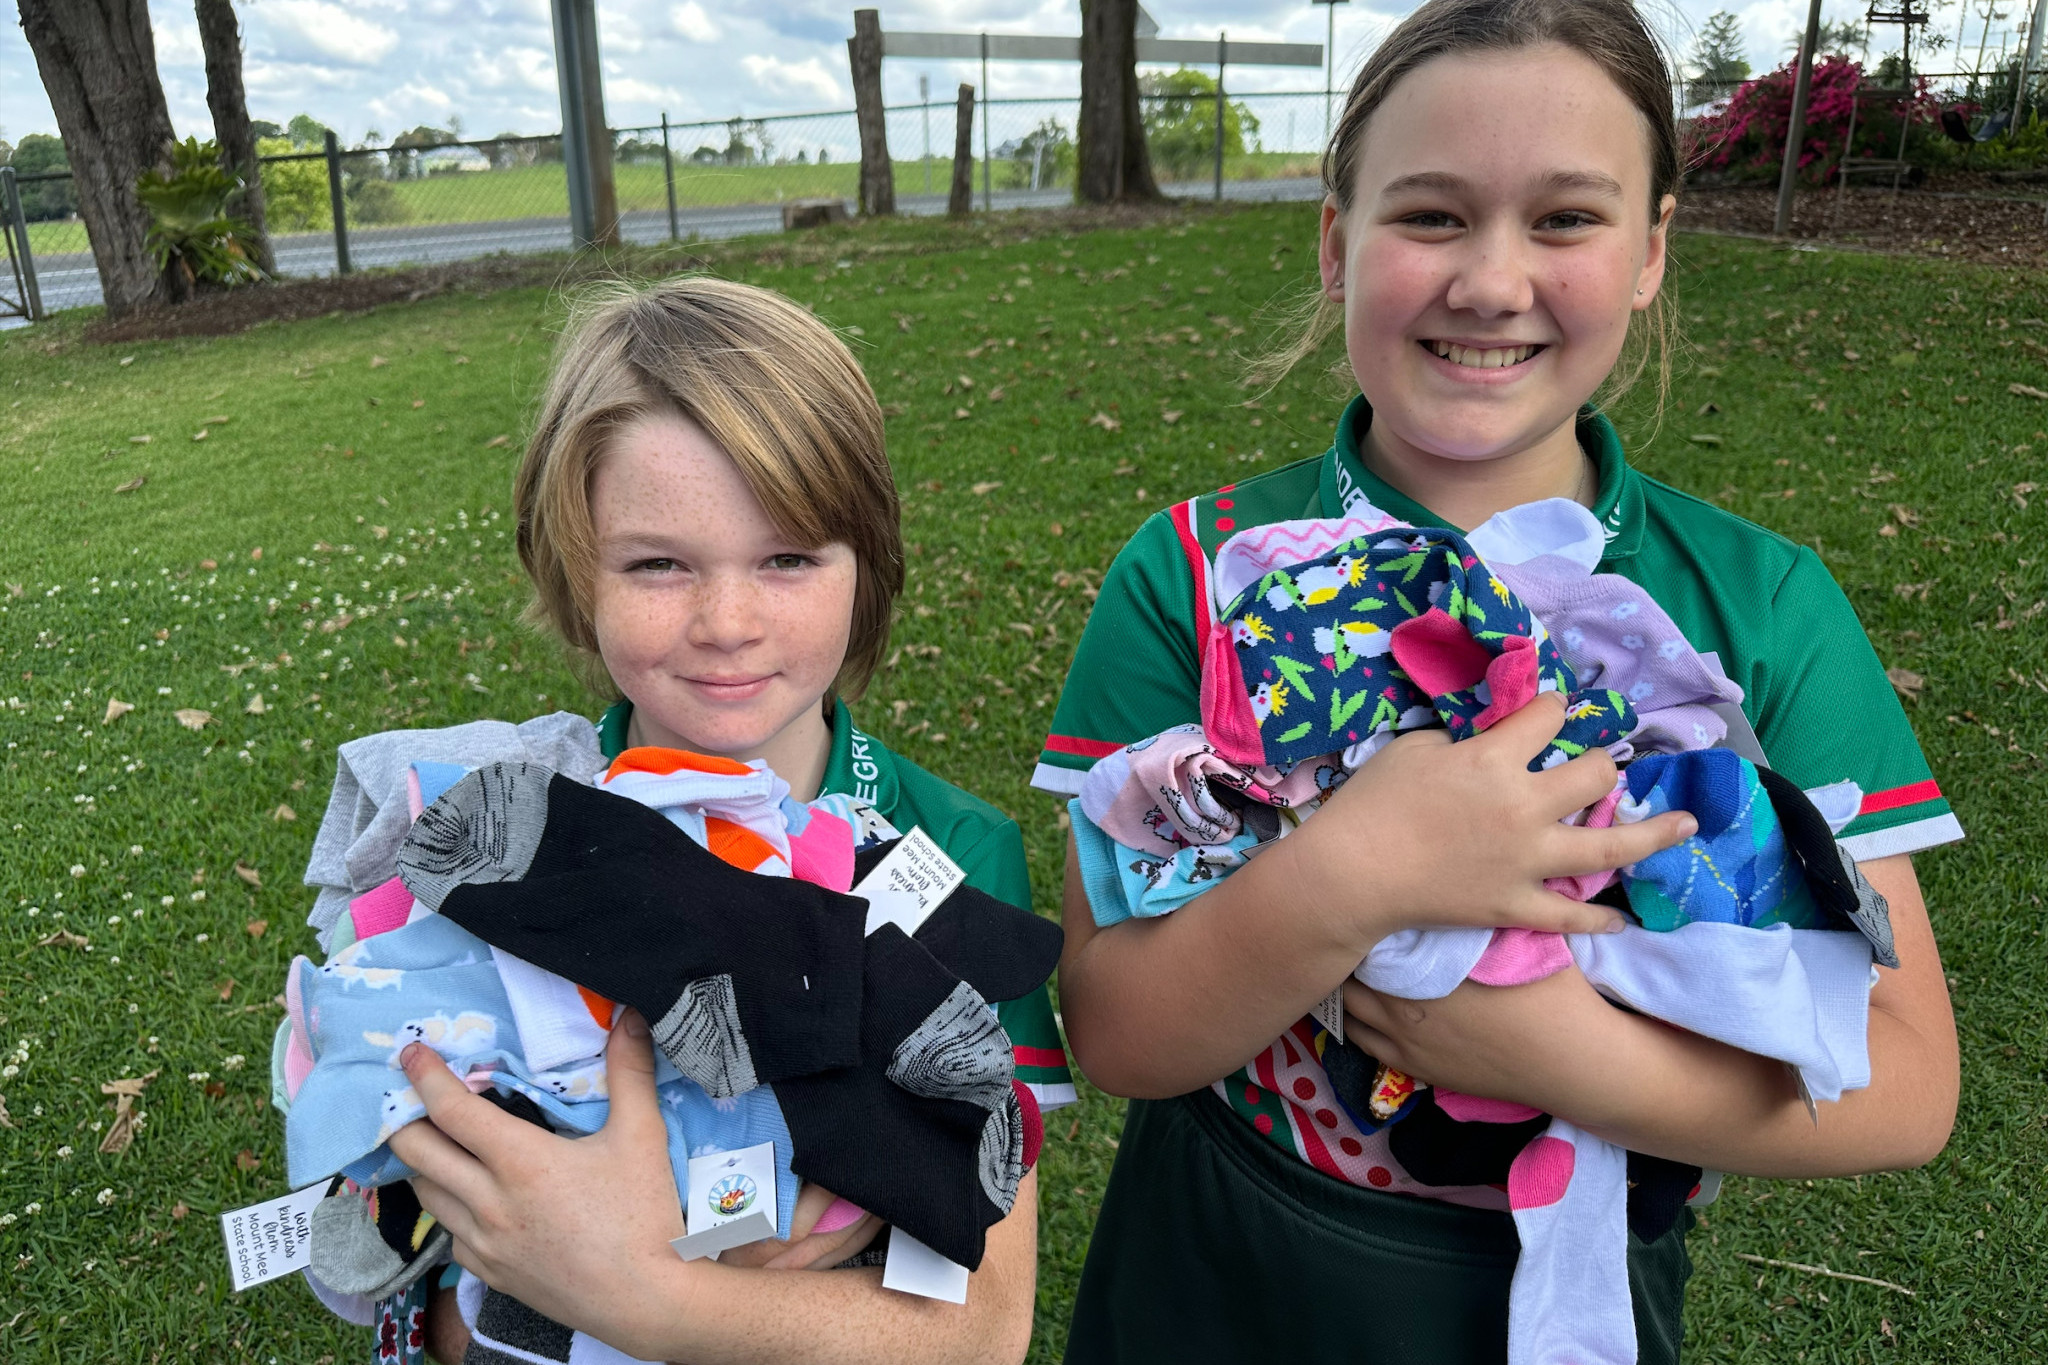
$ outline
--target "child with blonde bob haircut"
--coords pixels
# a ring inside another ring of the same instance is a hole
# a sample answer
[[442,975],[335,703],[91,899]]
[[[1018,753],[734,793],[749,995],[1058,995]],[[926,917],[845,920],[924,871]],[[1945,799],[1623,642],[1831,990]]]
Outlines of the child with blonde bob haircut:
[[1703,823],[1681,809],[1602,829],[1561,823],[1614,791],[1618,768],[1602,748],[1531,772],[1567,717],[1544,695],[1457,744],[1439,727],[1401,735],[1363,760],[1300,827],[1169,915],[1097,922],[1073,845],[1066,873],[1061,1005],[1074,1055],[1098,1087],[1134,1098],[1083,1273],[1065,1359],[1070,1363],[1290,1359],[1420,1365],[1675,1362],[1681,1345],[1687,1211],[1628,1233],[1629,1330],[1584,1353],[1556,1348],[1573,1322],[1510,1332],[1510,1284],[1519,1251],[1507,1154],[1436,1177],[1462,1119],[1410,1131],[1360,1122],[1331,1087],[1318,1005],[1342,982],[1342,1040],[1401,1073],[1541,1126],[1549,1116],[1673,1169],[1712,1170],[1778,1178],[1844,1175],[1926,1163],[1945,1143],[1957,1104],[1958,1048],[1941,963],[1909,856],[1962,836],[1851,606],[1815,552],[1635,472],[1594,395],[1632,377],[1629,336],[1656,329],[1682,166],[1663,55],[1630,0],[1428,0],[1398,25],[1361,68],[1325,156],[1319,256],[1322,325],[1284,360],[1300,360],[1340,321],[1353,396],[1326,452],[1167,509],[1140,527],[1105,577],[1069,674],[1033,785],[1078,797],[1093,763],[1210,716],[1204,647],[1215,640],[1225,541],[1282,522],[1277,537],[1364,516],[1463,534],[1514,507],[1571,499],[1600,530],[1575,543],[1669,614],[1692,651],[1714,652],[1772,769],[1801,788],[1853,782],[1863,796],[1840,841],[1889,904],[1899,968],[1879,968],[1868,998],[1869,1084],[1811,1112],[1782,1064],[1611,1006],[1574,966],[1522,985],[1462,983],[1435,1000],[1407,1000],[1349,979],[1377,944],[1412,929],[1518,927],[1585,935],[1621,930],[1616,911],[1545,886],[1632,865],[1693,836]]
[[[595,727],[604,758],[645,745],[768,764],[798,800],[837,799],[869,841],[919,826],[960,864],[970,885],[1014,906],[1030,906],[1022,839],[1015,822],[859,732],[847,708],[879,665],[904,572],[898,505],[875,397],[851,355],[829,328],[787,298],[747,285],[692,276],[603,294],[579,307],[558,352],[515,489],[519,553],[536,588],[528,618],[560,635],[591,682],[618,697]],[[523,1123],[469,1092],[432,1051],[415,1046],[401,1059],[431,1118],[397,1132],[391,1149],[415,1171],[420,1203],[453,1233],[455,1261],[500,1293],[633,1359],[700,1361],[1020,1360],[1029,1341],[1035,1285],[1036,1175],[1025,1174],[1008,1216],[991,1228],[962,1306],[882,1289],[877,1219],[808,1184],[797,1201],[790,1240],[753,1243],[714,1260],[681,1261],[668,1244],[684,1227],[654,1082],[648,1024],[628,1010],[608,1042],[611,1112],[603,1129],[573,1142]],[[1044,986],[997,1009],[1018,1056],[1017,1077],[1043,1106],[1073,1098]],[[476,1311],[444,1288],[429,1311],[430,1349],[444,1361],[478,1356]]]

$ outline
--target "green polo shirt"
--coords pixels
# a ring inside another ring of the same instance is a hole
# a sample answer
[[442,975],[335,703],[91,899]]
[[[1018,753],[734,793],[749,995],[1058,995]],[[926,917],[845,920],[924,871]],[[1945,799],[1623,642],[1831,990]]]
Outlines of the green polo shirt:
[[[964,870],[968,884],[1006,903],[1028,909],[1032,904],[1024,846],[1019,826],[996,808],[900,756],[856,728],[844,703],[836,701],[831,721],[831,748],[820,794],[841,793],[872,804],[877,814],[900,833],[919,826]],[[1014,1047],[1017,1078],[1030,1088],[1043,1111],[1073,1102],[1077,1097],[1045,985],[1023,998],[997,1004],[998,1016]],[[625,750],[632,703],[621,699],[606,711],[598,723],[599,744],[607,760]]]
[[[1600,470],[1594,510],[1608,536],[1600,571],[1619,573],[1641,585],[1701,652],[1713,652],[1745,693],[1743,708],[1772,767],[1806,788],[1853,779],[1866,795],[1842,842],[1858,860],[1914,852],[1963,837],[1880,663],[1845,596],[1812,550],[1631,469],[1611,423],[1590,408],[1578,419],[1577,436]],[[1283,520],[1340,517],[1363,500],[1413,524],[1462,530],[1395,490],[1365,467],[1358,450],[1372,413],[1361,396],[1346,408],[1329,451],[1159,512],[1148,519],[1112,564],[1080,640],[1032,784],[1053,794],[1074,795],[1092,762],[1127,743],[1200,718],[1198,640],[1206,625],[1209,561],[1234,530]]]

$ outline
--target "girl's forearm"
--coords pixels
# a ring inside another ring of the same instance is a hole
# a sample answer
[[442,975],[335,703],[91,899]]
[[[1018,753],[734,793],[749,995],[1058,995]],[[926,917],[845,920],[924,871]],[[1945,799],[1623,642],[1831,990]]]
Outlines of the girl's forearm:
[[1325,917],[1305,912],[1303,879],[1293,860],[1310,842],[1308,824],[1172,915],[1097,929],[1081,886],[1077,856],[1070,841],[1064,915],[1068,943],[1060,968],[1061,1005],[1070,1046],[1081,1069],[1095,1086],[1122,1097],[1155,1098],[1187,1093],[1227,1075],[1257,1054],[1347,977],[1370,948]]
[[1944,1082],[1943,1046],[1890,1013],[1873,1007],[1868,1031],[1873,1070],[1871,1085],[1809,1111],[1785,1066],[1638,1016],[1623,1015],[1609,1083],[1592,1093],[1562,1093],[1550,1109],[1619,1146],[1711,1169],[1767,1178],[1827,1177],[1917,1166],[1933,1158],[1946,1141],[1954,1117],[1955,1090]]
[[621,1348],[649,1358],[701,1365],[894,1365],[904,1362],[1017,1362],[1028,1350],[1035,1292],[1036,1236],[1036,1172],[1026,1174],[1011,1214],[989,1231],[983,1263],[970,1279],[966,1304],[958,1305],[882,1289],[882,1269],[810,1271],[732,1268],[712,1262],[674,1263],[654,1293],[662,1307],[649,1338]]

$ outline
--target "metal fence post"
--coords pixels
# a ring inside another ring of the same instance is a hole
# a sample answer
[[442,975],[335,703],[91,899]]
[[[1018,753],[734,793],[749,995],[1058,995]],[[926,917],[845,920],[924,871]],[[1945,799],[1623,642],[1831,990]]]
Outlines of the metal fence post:
[[1224,86],[1225,68],[1227,56],[1227,36],[1219,32],[1217,55],[1218,68],[1215,109],[1216,128],[1214,151],[1214,200],[1220,203],[1222,196],[1225,138],[1225,123],[1226,107]]
[[324,141],[336,257],[336,274],[345,275],[352,272],[346,218],[346,208],[341,175],[340,150],[336,134],[330,129],[325,131]]
[[987,68],[989,49],[989,36],[984,32],[980,36],[981,67],[982,81],[979,93],[981,102],[982,122],[984,199],[984,211],[992,211],[992,162],[990,152],[990,125],[992,112],[989,102],[989,88]]
[[669,118],[664,110],[662,117],[662,126],[664,161],[664,170],[669,228],[671,241],[679,241],[679,233],[676,195],[674,180]]
[[25,312],[31,322],[44,320],[37,279],[14,169],[0,165],[0,214],[5,214],[0,226],[18,246],[18,253],[12,253],[16,262],[17,283],[21,290]]

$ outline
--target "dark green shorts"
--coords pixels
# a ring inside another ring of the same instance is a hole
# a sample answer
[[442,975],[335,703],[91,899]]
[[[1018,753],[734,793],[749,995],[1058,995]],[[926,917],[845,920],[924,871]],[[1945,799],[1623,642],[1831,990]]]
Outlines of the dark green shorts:
[[[1065,1359],[1068,1365],[1229,1363],[1281,1358],[1394,1365],[1475,1365],[1505,1359],[1508,1293],[1519,1245],[1510,1215],[1369,1190],[1330,1179],[1248,1132],[1211,1091],[1170,1100],[1133,1102],[1082,1275]],[[1630,1237],[1629,1266],[1641,1365],[1666,1365],[1679,1359],[1683,1288],[1692,1268],[1682,1238],[1693,1221],[1689,1212],[1667,1235],[1648,1245]]]

